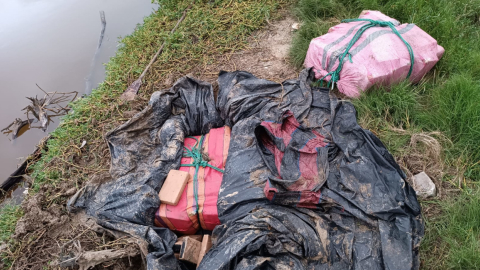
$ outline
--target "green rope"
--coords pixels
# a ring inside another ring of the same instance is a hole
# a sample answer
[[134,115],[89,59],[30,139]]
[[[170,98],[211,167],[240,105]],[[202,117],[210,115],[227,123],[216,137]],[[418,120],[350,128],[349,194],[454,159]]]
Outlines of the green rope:
[[202,135],[199,142],[195,137],[187,137],[192,138],[196,140],[195,145],[190,148],[184,146],[185,150],[184,149],[183,157],[187,157],[192,158],[192,164],[181,164],[181,167],[195,167],[195,171],[193,181],[193,185],[194,195],[196,203],[196,207],[195,214],[197,213],[198,209],[198,172],[200,167],[209,167],[222,173],[225,171],[221,169],[210,164],[205,160],[203,159],[202,150],[204,136]]
[[365,31],[370,28],[378,26],[381,27],[390,27],[395,34],[403,41],[407,48],[410,56],[411,65],[407,76],[407,80],[409,78],[413,70],[414,60],[414,55],[413,50],[410,45],[401,35],[397,30],[392,22],[386,21],[380,21],[368,19],[347,19],[342,21],[342,23],[346,22],[346,23],[350,22],[363,21],[368,22],[359,29],[350,41],[347,46],[343,54],[339,58],[339,63],[337,69],[329,73],[320,79],[321,82],[328,76],[332,76],[328,83],[328,87],[332,86],[332,90],[334,85],[340,78],[340,73],[343,67],[344,58],[348,55],[350,63],[354,63],[352,61],[351,55],[349,51],[354,45]]

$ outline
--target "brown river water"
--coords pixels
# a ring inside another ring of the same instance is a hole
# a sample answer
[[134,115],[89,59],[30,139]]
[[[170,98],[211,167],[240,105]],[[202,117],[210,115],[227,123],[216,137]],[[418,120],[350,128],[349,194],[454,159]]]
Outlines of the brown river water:
[[[137,25],[143,22],[143,18],[159,7],[150,0],[0,0],[0,129],[6,127],[16,118],[27,119],[21,110],[30,103],[25,97],[44,96],[36,84],[46,91],[70,92],[78,90],[79,96],[90,92],[86,87],[86,81],[88,77],[93,89],[105,78],[105,63],[114,55],[118,46],[119,37],[131,34]],[[45,133],[40,129],[31,129],[13,141],[10,135],[0,135],[0,183],[6,180],[16,169],[18,164],[34,150],[39,141],[58,125],[60,119],[54,119],[55,123],[51,123]],[[102,27],[99,11],[105,12],[106,27],[102,45],[95,56]]]

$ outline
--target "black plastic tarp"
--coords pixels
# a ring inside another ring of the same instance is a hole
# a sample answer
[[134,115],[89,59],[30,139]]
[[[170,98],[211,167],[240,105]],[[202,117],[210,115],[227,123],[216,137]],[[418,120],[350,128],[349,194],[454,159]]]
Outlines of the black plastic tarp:
[[[296,79],[278,83],[257,78],[248,72],[221,72],[218,79],[219,91],[215,104],[212,85],[187,77],[182,78],[170,89],[154,93],[147,108],[107,135],[112,158],[111,174],[114,180],[100,185],[88,185],[72,206],[84,209],[103,226],[135,236],[146,247],[148,269],[180,269],[185,267],[174,258],[172,248],[177,236],[167,229],[153,226],[154,215],[160,203],[157,195],[169,170],[179,168],[183,147],[183,141],[186,136],[204,134],[212,128],[228,125],[232,128],[230,146],[217,205],[221,224],[213,232],[214,247],[205,255],[198,269],[419,269],[418,247],[424,230],[419,204],[412,188],[406,183],[404,174],[379,139],[356,123],[356,111],[350,102],[340,100],[326,89],[312,87],[313,73],[304,69]],[[275,176],[264,161],[254,131],[264,121],[280,121],[287,111],[291,112],[302,127],[320,133],[329,144],[322,153],[324,159],[321,166],[326,179],[320,189],[320,201],[309,209],[267,200],[264,191],[267,180]]]

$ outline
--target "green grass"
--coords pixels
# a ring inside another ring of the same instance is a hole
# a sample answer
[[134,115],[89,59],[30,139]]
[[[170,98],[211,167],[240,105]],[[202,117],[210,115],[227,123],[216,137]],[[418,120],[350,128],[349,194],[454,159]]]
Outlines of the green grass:
[[404,153],[405,147],[410,141],[410,135],[397,132],[391,129],[394,128],[408,130],[412,130],[415,125],[418,121],[418,116],[421,106],[418,101],[418,88],[412,88],[407,82],[393,86],[388,90],[382,87],[373,89],[367,94],[362,94],[359,99],[352,100],[357,112],[359,119],[359,123],[364,127],[371,129],[383,142],[394,156],[399,156]]
[[[0,208],[0,244],[6,243],[8,244],[12,242],[10,236],[14,233],[17,221],[23,214],[22,209],[18,206],[10,204],[6,204]],[[5,267],[9,267],[11,263],[11,260],[2,254],[2,261]]]
[[20,207],[15,205],[10,204],[6,204],[0,208],[0,230],[3,234],[0,234],[0,243],[3,242],[8,242],[10,239],[10,235],[14,232],[16,224],[17,219],[22,216],[22,211]]
[[480,178],[480,0],[437,1],[417,0],[330,0],[326,1],[312,0],[299,0],[294,10],[302,25],[294,37],[290,54],[292,63],[299,67],[302,66],[311,39],[326,33],[330,27],[337,24],[343,19],[356,18],[362,10],[377,10],[404,23],[414,23],[435,38],[445,49],[445,55],[420,84],[414,85],[403,83],[388,88],[372,89],[353,102],[357,110],[360,124],[377,134],[394,156],[400,159],[408,155],[412,148],[410,144],[410,135],[415,133],[440,131],[445,137],[441,142],[443,148],[442,157],[445,164],[445,173],[442,180],[448,181],[456,177],[465,180],[453,183],[463,189],[462,194],[445,197],[440,201],[425,203],[424,207],[433,207],[438,210],[438,214],[426,216],[426,236],[421,247],[422,269],[480,269],[480,236],[479,232],[480,220],[480,190],[477,186]]
[[452,140],[455,144],[446,146],[446,155],[452,160],[458,157],[463,157],[466,168],[465,177],[474,181],[480,180],[480,167],[477,162],[480,161],[480,147],[479,143],[480,137],[480,80],[474,79],[471,75],[455,74],[450,77],[441,85],[433,90],[428,99],[428,104],[422,112],[422,124],[428,128],[434,130],[440,130]]
[[424,207],[434,203],[442,209],[441,214],[428,220],[426,224],[426,233],[421,248],[423,268],[428,269],[480,269],[480,206],[480,193],[477,192],[470,194],[466,192],[461,194],[455,199],[452,198],[446,201],[425,203]]

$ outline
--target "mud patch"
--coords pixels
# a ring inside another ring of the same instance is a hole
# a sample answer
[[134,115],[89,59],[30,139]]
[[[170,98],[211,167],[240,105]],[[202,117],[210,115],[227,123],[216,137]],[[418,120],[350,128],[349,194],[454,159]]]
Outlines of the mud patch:
[[[12,265],[10,269],[56,269],[67,267],[71,269],[86,269],[85,266],[93,266],[88,269],[143,269],[142,260],[138,247],[133,239],[108,231],[97,225],[95,221],[82,213],[68,214],[65,208],[65,202],[76,190],[65,182],[57,187],[46,185],[36,194],[27,198],[21,206],[25,214],[18,222],[13,237],[15,245],[6,246],[2,251],[3,258],[8,258]],[[118,259],[100,261],[95,255],[104,253],[118,255]],[[93,182],[102,183],[96,177],[92,177]]]

